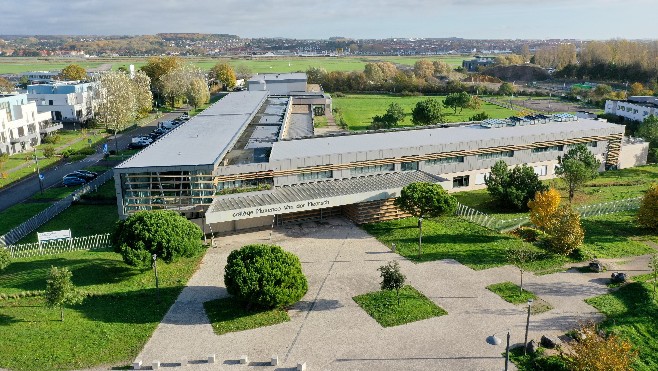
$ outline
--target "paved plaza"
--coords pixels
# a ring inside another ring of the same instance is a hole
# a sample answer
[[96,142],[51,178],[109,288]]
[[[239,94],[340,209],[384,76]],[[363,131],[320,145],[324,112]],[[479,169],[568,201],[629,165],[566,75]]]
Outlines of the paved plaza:
[[[453,260],[446,260],[416,264],[401,257],[349,221],[338,218],[321,222],[279,227],[272,232],[262,231],[216,239],[218,247],[209,249],[197,271],[137,358],[147,365],[158,359],[166,369],[173,369],[184,358],[189,361],[188,370],[232,370],[247,369],[270,370],[293,370],[298,363],[305,362],[308,370],[502,370],[504,345],[496,346],[488,345],[484,339],[497,332],[503,340],[507,328],[512,332],[512,343],[523,343],[527,309],[506,302],[486,289],[486,285],[507,281],[519,282],[519,271],[511,266],[475,271]],[[223,281],[223,270],[229,252],[248,243],[271,243],[299,255],[310,287],[304,298],[289,311],[291,321],[273,326],[216,336],[203,310],[203,302],[227,296]],[[602,319],[593,307],[586,304],[583,299],[608,292],[605,282],[610,273],[590,274],[569,272],[540,276],[524,274],[525,287],[552,305],[554,309],[531,317],[530,338],[538,339],[544,334],[557,336],[574,327],[580,321]],[[384,329],[352,300],[353,296],[379,290],[380,277],[377,268],[391,260],[398,260],[407,282],[447,311],[448,315]],[[280,358],[277,367],[267,365],[274,354]],[[238,364],[241,355],[248,355],[249,365]],[[207,364],[207,357],[216,354],[216,364]]]

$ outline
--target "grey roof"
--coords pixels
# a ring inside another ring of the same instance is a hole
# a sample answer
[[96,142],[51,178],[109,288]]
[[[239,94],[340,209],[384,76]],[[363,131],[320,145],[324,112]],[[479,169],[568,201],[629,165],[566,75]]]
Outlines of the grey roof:
[[264,81],[268,82],[281,81],[302,81],[300,80],[306,81],[307,77],[305,73],[265,73],[263,74],[258,74],[251,77],[247,82],[255,82]]
[[121,164],[117,168],[129,168],[212,165],[222,157],[233,145],[258,109],[265,100],[269,92],[263,91],[246,91],[231,93],[185,123],[176,128],[155,142]]
[[606,129],[611,133],[623,131],[623,127],[601,120],[581,119],[577,121],[561,122],[552,122],[541,124],[495,128],[485,128],[480,125],[469,125],[444,128],[436,127],[424,129],[378,132],[338,136],[320,137],[276,142],[273,146],[269,161],[354,152],[361,152],[405,148],[418,148],[422,146],[480,141],[484,140],[523,137],[534,135],[566,133],[574,134],[580,131],[588,131]]
[[210,206],[207,213],[256,207],[292,202],[314,200],[325,198],[402,188],[407,185],[416,182],[423,182],[438,183],[442,179],[420,171],[410,171],[336,180],[332,180],[289,186],[280,187],[267,191],[263,191],[229,195],[217,197]]

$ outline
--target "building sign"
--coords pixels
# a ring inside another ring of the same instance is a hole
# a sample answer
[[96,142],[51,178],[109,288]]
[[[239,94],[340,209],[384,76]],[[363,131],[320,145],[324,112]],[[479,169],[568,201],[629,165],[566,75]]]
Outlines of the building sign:
[[72,236],[70,228],[69,230],[52,231],[48,232],[37,233],[38,241],[40,243],[45,242],[51,240],[70,239]]
[[332,207],[331,202],[327,198],[322,200],[300,201],[286,204],[282,204],[260,207],[246,209],[233,212],[232,217],[240,219],[271,215],[309,210],[321,208]]

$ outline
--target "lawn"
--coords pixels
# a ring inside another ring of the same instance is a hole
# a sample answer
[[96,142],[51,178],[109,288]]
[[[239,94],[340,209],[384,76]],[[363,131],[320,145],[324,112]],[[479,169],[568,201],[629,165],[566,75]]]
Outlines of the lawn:
[[400,305],[397,304],[397,296],[395,290],[385,290],[365,294],[353,297],[353,300],[383,327],[391,327],[439,316],[446,315],[446,311],[435,304],[421,293],[411,286],[407,285],[400,289]]
[[67,267],[72,271],[74,284],[81,290],[91,295],[81,304],[65,309],[65,322],[59,322],[59,309],[45,309],[42,297],[0,300],[0,367],[15,370],[36,370],[77,369],[103,365],[128,364],[140,351],[199,264],[201,257],[182,259],[175,263],[158,265],[160,291],[159,296],[154,287],[153,271],[148,270],[143,272],[125,265],[118,254],[108,251],[77,252],[15,260],[0,276],[0,293],[8,294],[45,289],[47,273],[51,266]]
[[634,282],[624,285],[608,294],[595,297],[585,301],[606,315],[606,320],[600,324],[600,328],[613,332],[632,343],[635,349],[639,351],[639,356],[634,365],[635,370],[658,370],[658,326],[656,322],[658,315],[658,306],[652,298],[652,283],[646,280],[650,277],[646,276],[635,277]]
[[0,235],[3,235],[33,216],[46,209],[51,204],[45,203],[22,203],[13,206],[0,212]]
[[539,314],[551,310],[552,306],[538,297],[533,293],[525,289],[521,291],[519,286],[511,282],[501,282],[503,283],[493,284],[485,287],[490,291],[496,294],[506,301],[513,304],[520,305],[526,305],[529,300],[533,300],[530,310],[532,314]]
[[37,232],[53,231],[60,230],[71,229],[73,237],[78,237],[97,234],[111,233],[114,227],[115,222],[119,220],[116,203],[112,205],[102,204],[73,204],[64,211],[19,241],[22,245],[24,243],[37,242]]
[[281,309],[261,310],[249,310],[245,309],[244,304],[236,300],[232,297],[215,300],[203,303],[207,315],[212,325],[214,332],[218,335],[227,333],[247,330],[267,326],[273,325],[289,321],[290,319],[286,311]]
[[[372,121],[373,116],[384,114],[390,104],[394,102],[400,104],[407,115],[399,126],[412,126],[411,117],[411,113],[416,103],[429,98],[443,100],[446,96],[441,96],[429,97],[425,96],[413,97],[400,97],[388,95],[348,95],[344,97],[333,97],[334,108],[338,109],[343,118],[347,123],[350,130],[363,130],[368,129]],[[452,109],[444,109],[445,118],[447,122],[459,122],[466,121],[475,114],[483,111],[489,114],[493,118],[506,118],[516,114],[518,112],[483,102],[481,108],[477,110],[465,109],[461,112],[457,111],[456,115]]]

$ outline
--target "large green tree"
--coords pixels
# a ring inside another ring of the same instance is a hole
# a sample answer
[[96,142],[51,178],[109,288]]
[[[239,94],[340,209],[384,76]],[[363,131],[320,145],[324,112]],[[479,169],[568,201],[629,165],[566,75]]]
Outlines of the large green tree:
[[257,307],[262,308],[281,308],[293,304],[301,299],[306,293],[308,289],[308,283],[302,271],[301,262],[297,256],[289,252],[284,251],[281,247],[273,245],[256,244],[244,246],[238,250],[232,251],[228,256],[224,274],[224,280],[228,293],[232,295],[245,303],[247,308]]
[[518,210],[527,210],[528,201],[532,200],[536,193],[548,190],[548,187],[542,184],[532,167],[526,165],[518,166],[510,169],[502,159],[494,164],[492,168],[489,176],[485,177],[485,182],[488,192],[495,201],[503,207],[512,208]]
[[435,183],[421,182],[417,182],[407,185],[402,189],[399,197],[395,199],[395,205],[403,211],[416,217],[428,217],[432,218],[452,213],[456,210],[457,203],[456,199],[451,195],[440,185]]
[[143,269],[148,269],[152,265],[152,253],[167,263],[170,263],[181,257],[189,257],[197,255],[201,250],[203,233],[198,226],[172,210],[156,210],[154,211],[141,211],[131,215],[126,219],[117,222],[112,238],[113,244],[116,252],[121,254],[125,263]]
[[161,78],[175,69],[180,67],[184,64],[182,58],[175,56],[166,56],[164,57],[151,57],[147,59],[147,63],[140,68],[150,79],[151,89],[157,96],[159,100],[163,97],[163,81]]
[[444,106],[449,107],[454,109],[454,113],[456,114],[458,108],[460,113],[461,113],[464,108],[468,108],[471,103],[471,96],[466,92],[460,92],[458,93],[454,93],[448,94],[444,100]]
[[655,162],[658,160],[658,116],[650,115],[644,119],[642,123],[639,127],[636,133],[637,136],[642,138],[649,142],[650,147],[649,154],[649,160]]
[[569,195],[569,201],[572,202],[576,191],[584,185],[584,183],[595,178],[598,174],[600,163],[584,144],[578,144],[567,152],[564,156],[558,157],[558,165],[555,169],[555,174],[559,177],[566,183]]
[[505,82],[500,85],[498,90],[498,94],[506,96],[514,94],[515,90],[515,88],[511,83]]
[[210,73],[212,77],[217,81],[221,83],[226,89],[232,89],[236,84],[236,76],[234,71],[232,67],[226,63],[218,63],[210,69]]
[[444,122],[444,118],[442,110],[442,106],[441,102],[437,99],[429,98],[418,102],[415,106],[412,112],[412,122],[416,125],[430,125]]
[[62,69],[58,77],[62,80],[74,81],[81,80],[85,80],[87,77],[87,71],[82,67],[76,64],[71,64]]

